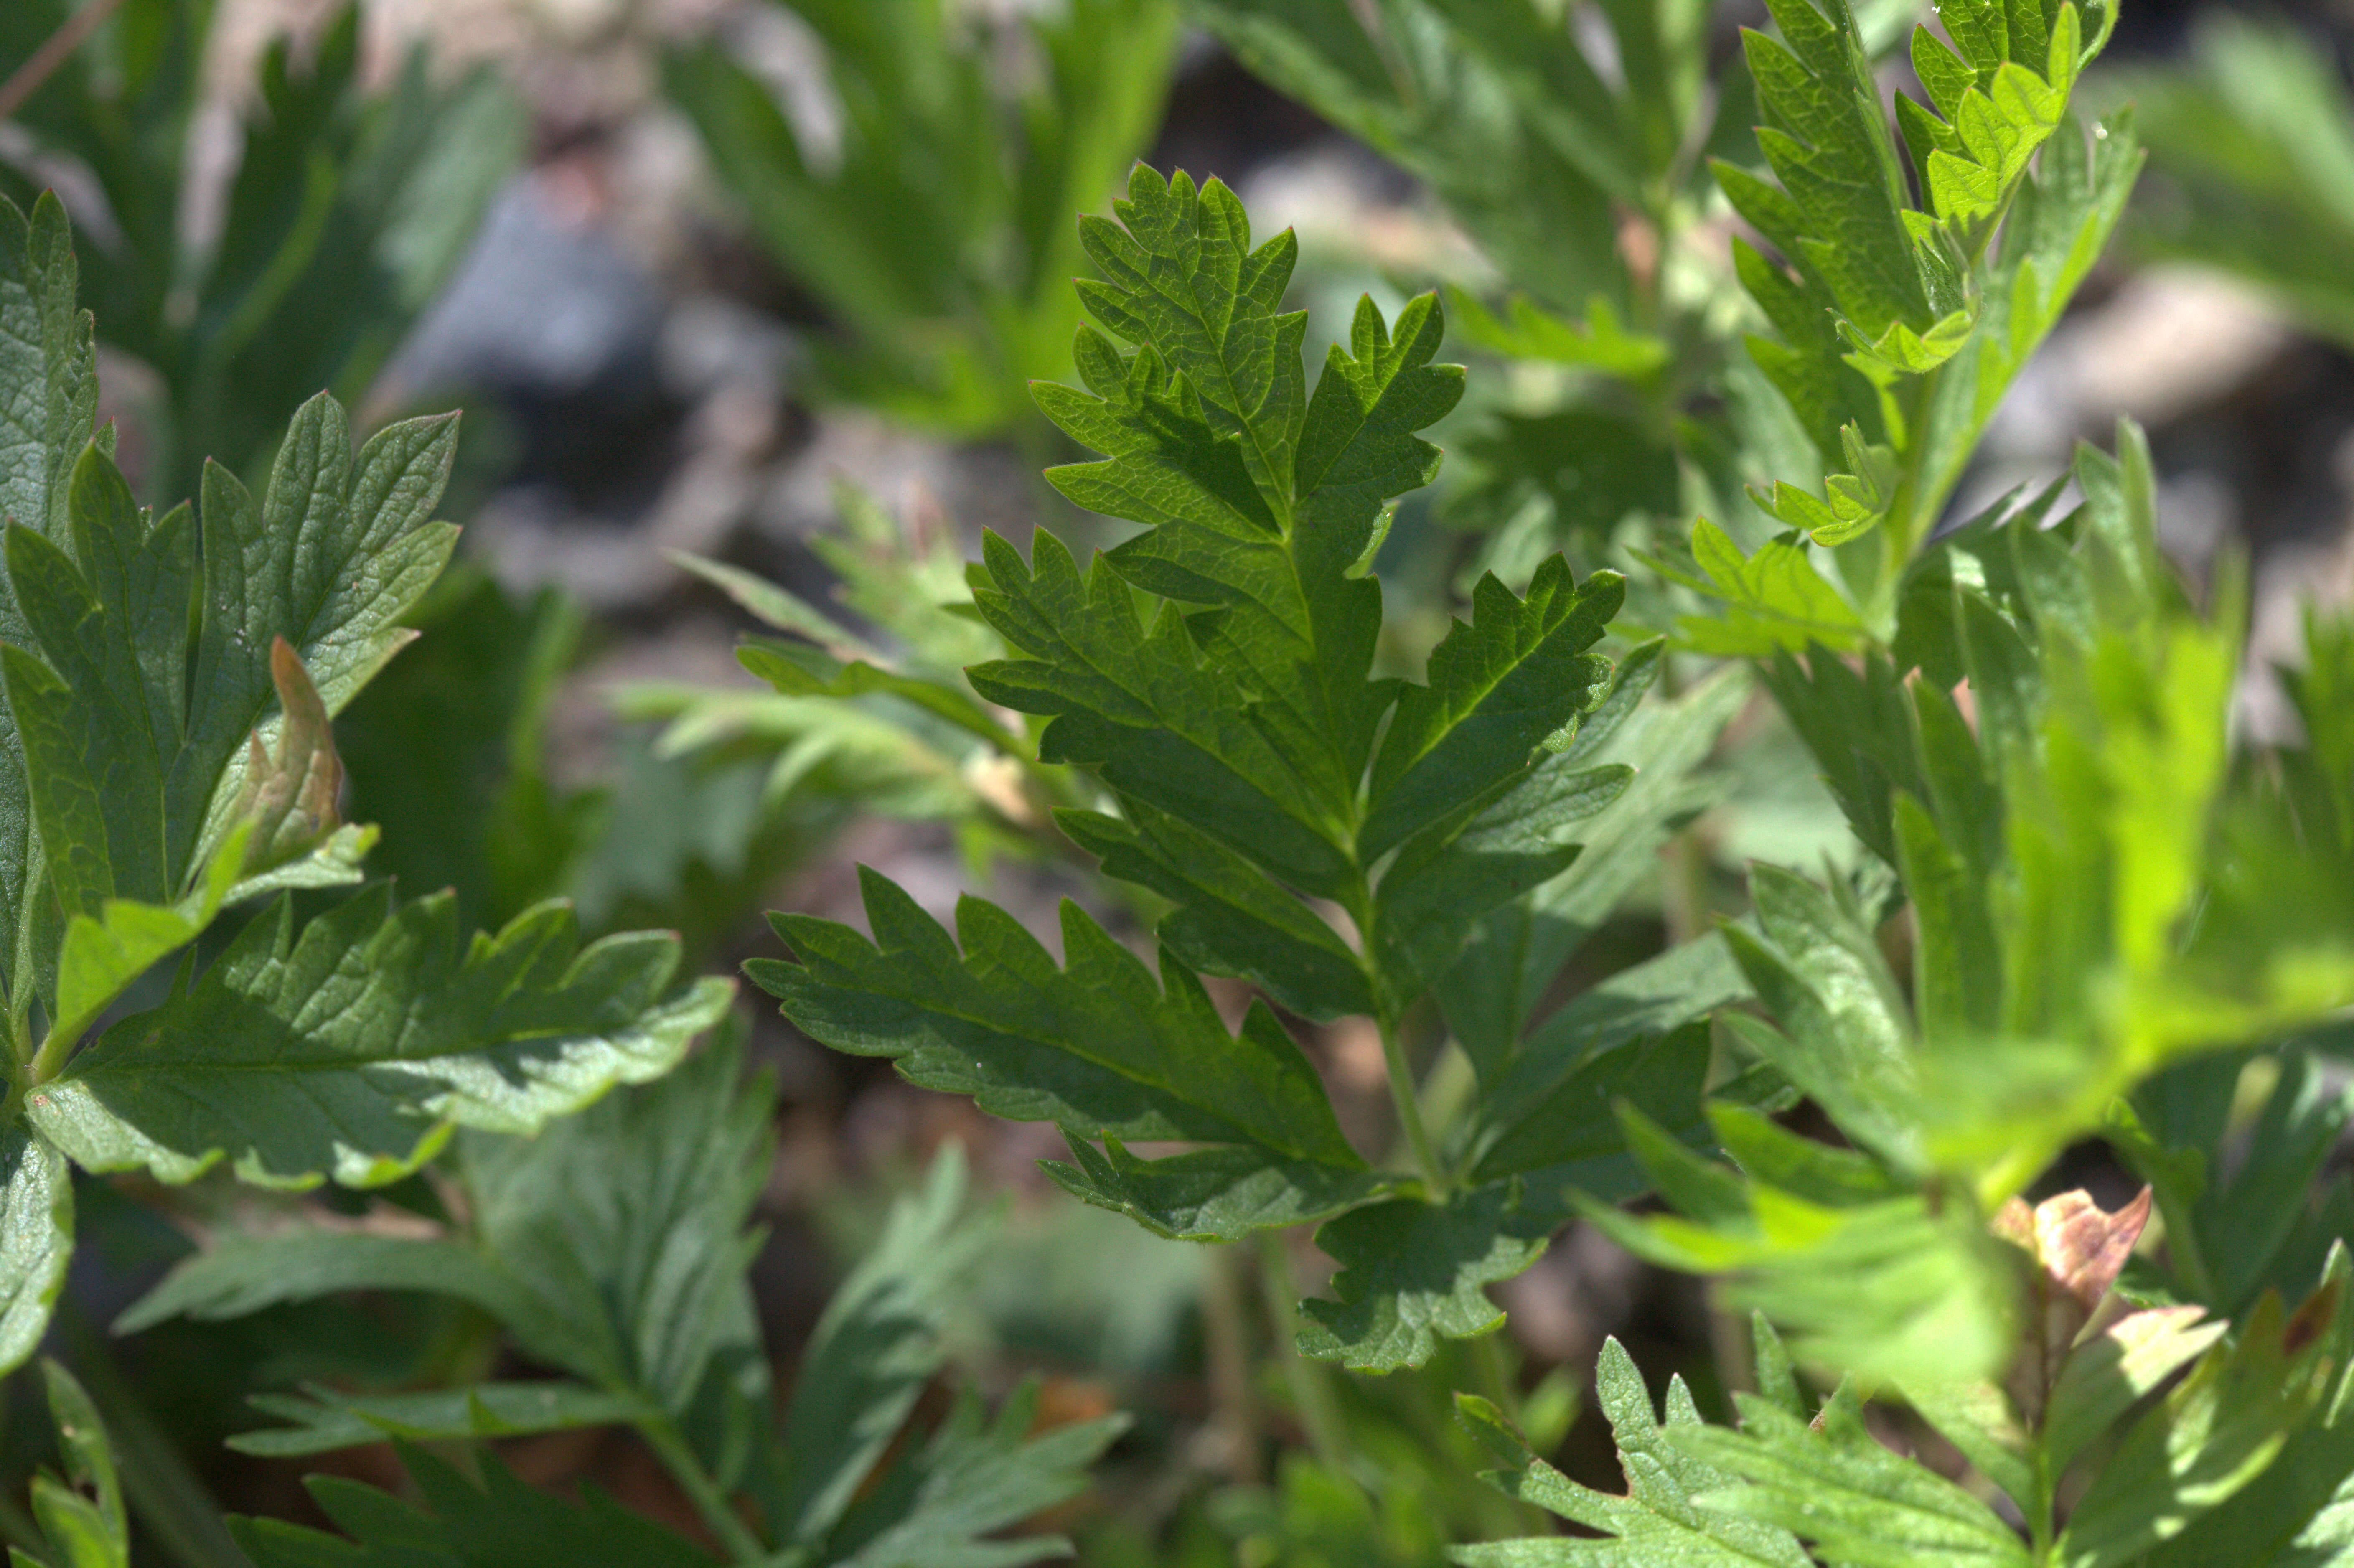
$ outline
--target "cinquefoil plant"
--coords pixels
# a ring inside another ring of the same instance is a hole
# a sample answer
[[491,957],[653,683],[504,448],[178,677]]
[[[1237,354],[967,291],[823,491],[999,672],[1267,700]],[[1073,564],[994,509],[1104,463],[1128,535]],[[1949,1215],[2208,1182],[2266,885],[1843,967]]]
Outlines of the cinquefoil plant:
[[219,1161],[262,1185],[382,1184],[430,1159],[458,1125],[525,1131],[580,1107],[614,1084],[659,1075],[726,1010],[730,985],[715,979],[675,989],[676,938],[646,931],[581,947],[567,907],[542,904],[492,935],[464,936],[447,892],[401,903],[381,884],[321,905],[293,894],[359,884],[373,829],[341,822],[331,717],[407,640],[398,620],[446,564],[457,530],[432,518],[457,436],[452,416],[395,424],[354,452],[344,410],[323,395],[296,415],[261,498],[219,466],[206,469],[199,513],[184,503],[160,515],[136,505],[92,419],[97,397],[91,317],[76,305],[76,262],[62,207],[44,196],[29,217],[0,202],[0,399],[8,412],[5,593],[0,591],[0,987],[6,996],[8,1081],[0,1134],[0,1365],[21,1362],[42,1336],[73,1242],[70,1165],[185,1182]]
[[[1168,899],[1158,977],[1075,906],[1065,906],[1061,965],[999,908],[966,899],[955,939],[883,877],[864,882],[873,939],[822,919],[776,917],[797,959],[751,968],[802,1029],[839,1048],[894,1057],[913,1082],[972,1094],[985,1108],[1061,1126],[1074,1158],[1048,1168],[1070,1191],[1171,1235],[1231,1241],[1260,1228],[1320,1221],[1320,1243],[1345,1266],[1303,1342],[1312,1353],[1376,1369],[1420,1364],[1441,1336],[1484,1333],[1498,1319],[1479,1287],[1525,1267],[1561,1217],[1571,1184],[1624,1190],[1611,1098],[1628,1095],[1670,1120],[1690,1119],[1709,1063],[1705,1031],[1636,1037],[1704,1012],[1733,977],[1714,948],[1646,1009],[1595,1002],[1515,1053],[1522,1026],[1564,955],[1626,889],[1683,799],[1671,764],[1644,789],[1606,750],[1619,740],[1691,761],[1726,715],[1726,686],[1701,690],[1630,736],[1626,728],[1659,663],[1655,642],[1614,669],[1594,651],[1620,599],[1620,578],[1547,563],[1522,597],[1488,578],[1418,684],[1372,676],[1383,595],[1372,571],[1394,498],[1429,481],[1440,454],[1415,433],[1454,406],[1462,374],[1433,362],[1442,331],[1437,301],[1420,297],[1388,322],[1369,299],[1310,393],[1299,370],[1303,317],[1280,309],[1295,249],[1288,233],[1256,248],[1232,193],[1139,168],[1115,222],[1086,219],[1081,236],[1103,278],[1079,286],[1091,313],[1128,344],[1083,327],[1074,351],[1087,389],[1040,386],[1039,407],[1103,460],[1050,471],[1066,497],[1144,529],[1085,568],[1043,531],[1024,555],[993,535],[971,577],[974,608],[1013,655],[967,672],[980,697],[1044,718],[1036,756],[1091,770],[1113,810],[1063,810],[1056,822],[1109,874]],[[1314,1070],[1266,1002],[1230,1032],[1195,976],[1235,975],[1301,1018],[1371,1017],[1383,1039],[1405,1160],[1377,1166],[1344,1139]],[[1399,1026],[1410,1005],[1437,991],[1480,1079],[1457,1126],[1433,1131]],[[1129,1141],[1179,1138],[1205,1147],[1157,1160],[1131,1155]],[[1579,855],[1582,830],[1617,852]]]

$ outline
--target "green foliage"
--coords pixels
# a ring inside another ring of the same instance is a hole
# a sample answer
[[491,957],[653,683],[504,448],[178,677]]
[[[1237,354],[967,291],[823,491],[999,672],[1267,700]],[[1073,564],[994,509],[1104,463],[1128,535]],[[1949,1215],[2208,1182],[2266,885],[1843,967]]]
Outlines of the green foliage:
[[[790,1402],[778,1419],[746,1274],[762,1236],[747,1223],[769,1166],[773,1089],[743,1080],[738,1031],[653,1085],[618,1093],[529,1140],[469,1132],[459,1151],[471,1222],[443,1237],[395,1237],[312,1229],[229,1240],[182,1265],[116,1324],[129,1332],[182,1315],[216,1319],[351,1289],[426,1290],[456,1296],[496,1319],[535,1360],[578,1380],[480,1385],[425,1394],[260,1399],[260,1407],[295,1424],[247,1434],[234,1445],[250,1453],[308,1454],[385,1440],[448,1442],[600,1425],[633,1425],[662,1457],[735,1557],[878,1568],[1026,1563],[1066,1550],[1052,1535],[995,1536],[1082,1489],[1086,1467],[1125,1425],[1116,1415],[1032,1435],[1036,1391],[1020,1392],[991,1417],[969,1392],[927,1440],[908,1438],[909,1416],[945,1363],[942,1332],[954,1292],[992,1235],[989,1223],[967,1213],[963,1162],[953,1150],[938,1160],[923,1191],[896,1205],[874,1248],[837,1289],[807,1347]],[[582,1510],[523,1487],[490,1459],[480,1488],[413,1449],[403,1456],[425,1507],[417,1509],[351,1482],[316,1477],[310,1487],[321,1508],[357,1545],[276,1520],[239,1521],[239,1539],[261,1564],[388,1562],[420,1537],[460,1563],[706,1562],[698,1550],[593,1496]]]
[[132,1543],[115,1457],[103,1424],[87,1393],[64,1367],[47,1359],[41,1365],[63,1465],[62,1474],[44,1469],[32,1482],[32,1514],[48,1543],[49,1559],[37,1558],[18,1547],[10,1547],[11,1568],[128,1568]]
[[[13,117],[31,139],[23,168],[0,167],[0,190],[25,204],[53,180],[69,193],[85,186],[51,171],[69,168],[102,204],[82,217],[82,293],[106,342],[151,366],[164,387],[143,471],[148,493],[165,503],[195,493],[208,457],[250,478],[266,463],[287,410],[322,387],[355,401],[461,258],[488,204],[524,152],[523,106],[487,67],[451,82],[436,82],[421,52],[411,56],[387,90],[370,93],[358,83],[358,8],[343,8],[300,65],[286,39],[272,44],[260,66],[260,94],[243,124],[242,154],[229,177],[217,234],[196,243],[188,222],[190,141],[215,38],[213,0],[129,0]],[[78,7],[68,0],[26,0],[0,18],[0,59],[23,60]]]
[[1728,164],[1717,175],[1734,208],[1776,249],[1779,261],[1736,239],[1741,281],[1780,337],[1753,339],[1752,353],[1797,416],[1830,471],[1820,493],[1781,482],[1758,504],[1821,545],[1838,545],[1885,525],[1878,556],[1841,556],[1872,624],[1885,631],[1896,575],[1940,514],[2000,395],[2063,310],[2116,222],[2140,161],[2129,115],[2085,130],[2067,108],[2080,69],[2098,52],[2115,19],[2113,6],[1975,0],[1939,12],[1952,48],[1922,26],[1914,33],[1913,59],[1933,108],[1901,98],[1899,117],[1914,176],[1909,184],[1845,1],[1787,0],[1772,7],[1782,38],[1746,35],[1765,118],[1758,145],[1779,185]]
[[448,895],[398,905],[384,885],[321,906],[315,892],[356,883],[374,830],[341,822],[331,718],[408,639],[398,621],[444,566],[456,530],[431,520],[456,437],[448,417],[392,425],[354,453],[344,409],[323,394],[297,413],[259,502],[224,468],[206,469],[201,512],[139,508],[111,458],[111,431],[89,436],[96,387],[90,317],[75,313],[76,265],[61,207],[45,196],[29,217],[0,204],[9,293],[31,316],[0,361],[8,405],[20,414],[6,507],[6,593],[0,600],[7,815],[0,823],[0,985],[7,995],[11,1045],[6,1109],[5,1363],[22,1361],[40,1335],[71,1246],[67,1162],[185,1182],[224,1158],[249,1181],[384,1183],[429,1158],[457,1124],[529,1131],[621,1082],[660,1074],[724,1011],[730,988],[715,979],[673,991],[675,938],[642,932],[580,948],[569,912],[548,904],[465,946]]
[[[1172,64],[1177,20],[1164,0],[1082,0],[996,29],[938,0],[779,0],[824,46],[839,125],[838,147],[811,146],[763,81],[713,44],[679,51],[666,63],[670,96],[690,117],[762,243],[831,312],[846,340],[822,361],[834,391],[910,420],[965,435],[1003,432],[1027,418],[1023,383],[1067,373],[1066,345],[1076,318],[1064,286],[1079,260],[1069,225],[1072,212],[1095,208],[1155,131]],[[1035,79],[1016,93],[1000,82],[991,58],[1012,47],[1035,57]]]
[[2314,330],[2343,342],[2354,341],[2354,301],[2339,261],[2354,228],[2354,101],[2325,56],[2288,27],[2220,10],[2201,19],[2189,63],[2163,69],[2141,67],[2121,71],[2101,84],[2104,93],[2135,101],[2154,173],[2128,232],[2135,248],[2147,255],[2190,261],[2228,271],[2262,288]]
[[[1064,906],[1061,963],[1002,909],[968,896],[951,935],[882,876],[864,876],[869,934],[802,915],[773,917],[795,959],[748,966],[799,1026],[836,1049],[894,1058],[911,1082],[969,1095],[995,1114],[1056,1122],[1074,1157],[1047,1170],[1070,1191],[1167,1234],[1229,1241],[1258,1228],[1325,1219],[1324,1245],[1349,1266],[1300,1342],[1312,1354],[1382,1370],[1426,1361],[1439,1339],[1488,1332],[1500,1319],[1478,1288],[1527,1266],[1563,1206],[1553,1177],[1620,1154],[1608,1097],[1623,1093],[1689,1123],[1707,1051],[1656,1045],[1640,1025],[1546,1045],[1548,1115],[1500,1155],[1483,1127],[1515,1122],[1527,1101],[1476,1095],[1445,1152],[1426,1128],[1398,1029],[1408,1006],[1436,988],[1490,1014],[1479,1071],[1495,1077],[1559,962],[1623,895],[1668,821],[1692,810],[1686,779],[1731,711],[1721,683],[1628,731],[1659,657],[1647,645],[1617,673],[1592,651],[1620,599],[1615,573],[1576,579],[1556,557],[1517,596],[1490,577],[1430,659],[1426,684],[1372,677],[1382,593],[1371,572],[1394,499],[1431,479],[1439,453],[1415,433],[1455,404],[1461,373],[1432,363],[1443,328],[1435,297],[1417,298],[1389,321],[1367,300],[1310,394],[1299,369],[1303,318],[1280,310],[1295,249],[1288,234],[1256,248],[1232,193],[1139,169],[1115,223],[1086,219],[1081,237],[1103,277],[1079,285],[1091,313],[1129,345],[1086,326],[1074,352],[1087,389],[1040,387],[1040,408],[1103,459],[1049,471],[1065,495],[1145,528],[1087,567],[1043,531],[1027,556],[992,535],[971,574],[973,608],[1013,655],[967,671],[980,698],[1044,718],[1035,758],[1092,773],[1119,810],[1062,810],[1055,822],[1105,870],[1165,899],[1159,977],[1074,904]],[[1215,1012],[1197,973],[1239,977],[1307,1018],[1371,1015],[1385,1044],[1411,1171],[1373,1168],[1342,1136],[1321,1081],[1270,1007],[1254,1002],[1235,1031]],[[784,690],[882,691],[1007,747],[1016,740],[946,679],[757,644],[745,657]],[[1150,1161],[1129,1154],[1129,1141],[1179,1138],[1207,1147]],[[1629,802],[1636,769],[1605,754],[1624,732],[1631,762],[1661,765]],[[800,608],[779,601],[769,618],[826,635]],[[1572,835],[1591,831],[1604,853],[1585,862]],[[1338,904],[1348,935],[1307,898]],[[1483,978],[1443,986],[1460,961]]]

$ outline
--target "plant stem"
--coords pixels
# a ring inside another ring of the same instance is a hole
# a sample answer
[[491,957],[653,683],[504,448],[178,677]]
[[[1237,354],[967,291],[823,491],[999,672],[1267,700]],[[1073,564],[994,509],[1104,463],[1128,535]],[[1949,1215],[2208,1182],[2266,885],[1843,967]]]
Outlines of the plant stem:
[[1442,1204],[1447,1201],[1449,1184],[1422,1116],[1418,1090],[1394,1020],[1385,1012],[1377,1021],[1391,1094],[1402,1128],[1432,1204]]
[[1242,1274],[1248,1265],[1235,1247],[1218,1247],[1212,1252],[1201,1298],[1208,1376],[1213,1405],[1213,1421],[1225,1446],[1225,1469],[1232,1481],[1252,1485],[1262,1479],[1259,1424],[1252,1383]]
[[1469,1341],[1483,1393],[1517,1429],[1521,1425],[1521,1408],[1518,1390],[1505,1365],[1500,1342],[1503,1329],[1476,1335]]
[[640,1416],[634,1426],[684,1491],[705,1524],[734,1563],[748,1564],[766,1562],[771,1554],[736,1512],[716,1481],[706,1472],[673,1420],[664,1412]]
[[1257,1234],[1261,1289],[1273,1334],[1275,1353],[1279,1358],[1297,1413],[1317,1460],[1335,1475],[1353,1475],[1345,1425],[1338,1410],[1325,1368],[1302,1357],[1297,1349],[1298,1308],[1288,1257],[1280,1231],[1264,1230]]
[[121,0],[90,0],[60,26],[0,85],[0,122],[10,118],[24,104],[121,4]]

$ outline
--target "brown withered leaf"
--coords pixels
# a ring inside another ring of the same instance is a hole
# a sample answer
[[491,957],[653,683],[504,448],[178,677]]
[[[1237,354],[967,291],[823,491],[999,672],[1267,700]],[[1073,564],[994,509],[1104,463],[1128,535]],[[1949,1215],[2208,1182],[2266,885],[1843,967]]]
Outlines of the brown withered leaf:
[[344,771],[334,745],[329,715],[298,654],[282,636],[273,640],[270,670],[284,717],[274,758],[264,747],[258,731],[249,736],[249,764],[237,808],[239,820],[252,822],[242,874],[255,874],[305,854],[341,826],[338,803]]
[[2132,1201],[2115,1212],[2104,1211],[2083,1189],[2058,1194],[2031,1208],[2021,1199],[2012,1198],[1989,1222],[1992,1232],[2025,1250],[2036,1264],[2031,1277],[2037,1308],[2031,1319],[2024,1352],[2009,1381],[2013,1395],[2030,1424],[2039,1424],[2047,1399],[2078,1337],[2109,1293],[2143,1233],[2151,1211],[2152,1192],[2147,1186]]

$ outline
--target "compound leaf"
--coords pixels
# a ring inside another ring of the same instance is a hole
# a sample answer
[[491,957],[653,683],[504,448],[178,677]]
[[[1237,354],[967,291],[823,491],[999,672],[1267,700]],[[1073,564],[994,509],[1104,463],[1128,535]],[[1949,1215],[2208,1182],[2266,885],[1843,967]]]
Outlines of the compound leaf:
[[388,1181],[430,1156],[456,1124],[525,1132],[586,1104],[616,1082],[641,1082],[668,1070],[727,1006],[729,982],[707,979],[673,993],[676,939],[652,933],[608,938],[582,949],[568,908],[545,905],[461,950],[452,897],[440,894],[397,906],[382,889],[356,896],[296,932],[286,899],[253,921],[190,987],[155,1009],[122,1020],[27,1099],[32,1125],[78,1162],[95,1171],[144,1167],[160,1179],[184,1182],[226,1156],[247,1181],[299,1187],[329,1177],[350,1185]]

